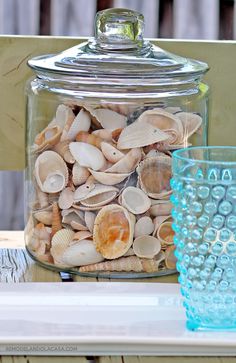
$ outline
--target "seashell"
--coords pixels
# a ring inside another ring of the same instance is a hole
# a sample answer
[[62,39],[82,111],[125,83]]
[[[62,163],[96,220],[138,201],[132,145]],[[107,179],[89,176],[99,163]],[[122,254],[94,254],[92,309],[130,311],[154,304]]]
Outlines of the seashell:
[[101,144],[103,140],[99,137],[93,134],[87,133],[89,132],[80,131],[76,136],[76,141],[81,142],[87,143],[96,147],[100,149],[101,149]]
[[75,117],[75,116],[71,108],[63,104],[62,104],[58,106],[56,111],[55,122],[61,129],[63,129],[65,128],[67,132],[69,128],[73,121]]
[[37,184],[36,186],[36,195],[38,203],[40,207],[40,208],[44,208],[48,206],[49,202],[49,199],[48,194],[42,191],[41,190],[38,186]]
[[68,169],[65,162],[60,155],[53,151],[45,151],[37,157],[35,164],[35,177],[39,187],[43,192],[52,193],[56,193],[62,190],[67,185],[68,179]]
[[140,148],[133,148],[135,149],[131,149],[125,156],[112,166],[108,169],[106,169],[106,172],[109,173],[129,173],[133,171],[140,161],[142,156],[142,153]]
[[117,144],[118,140],[123,129],[124,128],[120,128],[113,130],[111,134],[112,137],[112,141],[116,144]]
[[174,252],[176,247],[174,246],[176,245],[170,245],[172,246],[168,246],[165,251],[165,264],[168,270],[169,269],[175,269],[176,267],[177,258],[175,257]]
[[129,177],[130,173],[122,173],[122,174],[102,172],[95,171],[91,169],[89,169],[90,172],[96,180],[100,183],[107,185],[114,185],[118,184],[123,181],[128,177]]
[[144,157],[144,158],[157,157],[157,156],[168,157],[172,155],[167,155],[167,154],[156,149],[151,149],[151,150],[147,152],[147,153]]
[[80,203],[85,206],[88,207],[99,207],[104,205],[110,202],[114,199],[115,199],[119,191],[120,190],[112,186],[108,186],[101,184],[96,184],[94,188],[89,193],[86,197],[87,198],[81,199],[80,197]]
[[170,215],[173,207],[172,203],[168,200],[161,200],[151,199],[151,206],[149,211],[151,216],[155,217],[158,216],[163,216]]
[[79,231],[74,234],[73,239],[70,244],[70,245],[74,243],[75,240],[77,242],[82,240],[89,239],[91,236],[92,238],[92,234],[91,232],[86,230],[87,231]]
[[61,257],[62,264],[68,266],[81,266],[91,264],[98,263],[104,260],[103,256],[98,252],[97,252],[95,247],[93,241],[85,239],[71,245],[66,249]]
[[139,165],[136,170],[138,174],[138,181],[141,188],[148,196],[154,199],[161,199],[168,198],[172,191],[170,187],[170,180],[172,175],[171,166],[171,158],[158,156],[153,158],[144,159]]
[[165,106],[164,111],[174,114],[176,114],[177,112],[181,112],[182,111],[180,107],[170,106],[167,107],[166,108]]
[[94,130],[91,134],[99,137],[105,141],[112,141],[112,130],[104,129],[97,129],[99,130]]
[[168,140],[168,135],[159,129],[152,125],[148,123],[144,124],[140,122],[135,122],[122,130],[118,140],[117,147],[119,149],[126,149],[147,146],[161,141]]
[[103,154],[107,160],[113,163],[117,163],[120,160],[126,155],[120,151],[114,147],[114,146],[109,143],[105,142],[102,142],[101,145],[101,149],[103,153]]
[[48,241],[46,242],[49,244],[50,244],[50,240],[51,228],[46,227],[43,223],[39,223],[35,226],[33,234],[40,240]]
[[101,253],[104,258],[111,259],[117,258],[123,256],[128,250],[131,246],[133,242],[133,235],[135,219],[126,209],[121,206],[115,204],[111,204],[102,208],[98,213],[95,220],[94,227],[93,236],[97,251]]
[[187,112],[180,112],[175,115],[179,118],[182,123],[183,127],[183,140],[186,140],[197,131],[200,127],[202,123],[202,119],[198,114]]
[[55,233],[55,234],[52,238],[50,252],[54,260],[54,263],[58,265],[62,264],[61,263],[61,258],[64,252],[67,248],[69,244],[72,240],[74,236],[74,231],[67,229],[62,229]]
[[110,261],[100,262],[102,263],[93,264],[85,266],[79,268],[79,272],[86,272],[103,271],[132,272],[130,271],[137,272],[154,272],[158,271],[159,267],[159,262],[155,260],[151,259],[142,259],[136,256],[129,256],[127,257],[122,257],[118,259]]
[[33,212],[33,215],[37,221],[43,223],[45,225],[51,225],[52,223],[52,207],[51,205],[44,208],[37,210]]
[[157,230],[158,230],[160,225],[164,222],[169,220],[170,218],[171,220],[171,215],[165,215],[163,216],[156,216],[153,221],[154,225],[154,226],[153,236],[156,236]]
[[69,208],[71,209],[62,210],[61,215],[62,213],[62,222],[69,225],[76,230],[85,231],[87,230],[87,227],[85,223],[84,216],[83,212],[73,208]]
[[131,212],[131,213],[136,214],[140,214],[144,213],[150,208],[151,204],[151,202],[147,195],[140,189],[132,186],[128,186],[130,187],[125,188],[122,193],[121,196],[121,204]]
[[147,235],[143,236],[140,236],[135,239],[133,243],[133,249],[136,256],[143,258],[149,258],[151,259],[160,252],[161,248],[161,244],[159,240],[152,236]]
[[71,142],[69,145],[70,150],[76,161],[82,166],[90,168],[94,170],[99,170],[106,164],[106,160],[100,150],[94,146],[83,142]]
[[69,149],[69,145],[70,141],[69,140],[65,140],[58,143],[54,146],[53,151],[57,152],[67,163],[71,164],[75,163],[75,160],[71,153]]
[[127,115],[132,112],[136,106],[136,105],[133,106],[122,103],[118,104],[120,103],[112,104],[108,103],[104,103],[102,104],[103,108],[106,108],[114,111],[125,116],[129,116]]
[[82,108],[74,119],[67,133],[67,139],[71,140],[71,141],[75,139],[77,134],[82,131],[86,132],[89,130],[91,123],[91,119],[89,113],[85,110],[83,109]]
[[123,255],[123,257],[134,256],[135,255],[134,251],[132,247],[130,247],[128,251]]
[[85,218],[85,223],[88,229],[92,234],[93,232],[94,224],[96,216],[96,214],[92,212],[88,211],[85,211],[84,220]]
[[172,245],[173,243],[173,239],[175,234],[172,228],[172,222],[168,221],[161,223],[157,231],[157,237],[160,241],[162,245]]
[[96,108],[98,109],[94,109],[92,114],[97,120],[104,130],[105,129],[111,129],[111,130],[125,127],[127,123],[127,117],[116,112],[108,109],[102,108]]
[[61,214],[57,203],[55,201],[52,206],[52,236],[57,232],[62,229],[62,227]]
[[70,189],[72,188],[67,187],[61,192],[58,200],[58,204],[61,209],[69,209],[72,205],[74,201],[74,192]]
[[74,195],[74,201],[75,203],[79,202],[84,199],[86,199],[90,192],[95,188],[95,184],[86,182],[86,183],[80,186],[75,190]]
[[154,225],[151,218],[147,216],[143,216],[145,217],[142,217],[136,222],[134,230],[134,236],[135,238],[138,237],[145,235],[151,235],[154,230]]
[[48,149],[53,147],[53,146],[59,142],[61,136],[62,130],[58,125],[53,125],[55,126],[50,126],[46,127],[43,131],[38,134],[35,139],[33,149],[34,152],[41,152]]
[[74,185],[77,186],[85,183],[88,178],[90,175],[90,173],[87,168],[80,165],[79,164],[78,162],[75,162],[72,169],[72,180]]

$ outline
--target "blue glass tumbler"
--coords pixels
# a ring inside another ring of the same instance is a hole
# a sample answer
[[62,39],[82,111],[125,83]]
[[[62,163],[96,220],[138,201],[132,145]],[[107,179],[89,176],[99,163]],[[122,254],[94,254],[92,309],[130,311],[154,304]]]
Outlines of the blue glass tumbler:
[[187,328],[191,330],[236,330],[236,147],[191,147],[173,152],[173,177],[171,181],[171,185],[173,192],[171,198],[173,205],[172,215],[174,220],[173,227],[175,234],[174,242],[176,246],[177,268],[180,274],[179,278],[187,319]]

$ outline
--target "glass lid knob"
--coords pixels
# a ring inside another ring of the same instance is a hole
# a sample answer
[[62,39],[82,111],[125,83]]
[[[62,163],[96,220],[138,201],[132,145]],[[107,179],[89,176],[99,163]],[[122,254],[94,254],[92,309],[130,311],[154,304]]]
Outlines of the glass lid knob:
[[95,37],[97,44],[102,48],[112,50],[127,49],[137,49],[143,46],[143,41],[144,19],[143,15],[135,11],[126,9],[114,8],[116,9],[109,9],[102,11],[98,12],[95,19]]

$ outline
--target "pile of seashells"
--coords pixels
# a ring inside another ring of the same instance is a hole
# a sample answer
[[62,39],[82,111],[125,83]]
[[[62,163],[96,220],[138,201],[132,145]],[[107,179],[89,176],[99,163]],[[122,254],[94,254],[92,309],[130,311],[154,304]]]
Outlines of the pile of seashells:
[[170,200],[171,156],[170,150],[188,146],[189,138],[201,129],[202,119],[197,113],[183,112],[180,108],[172,107],[148,109],[130,113],[118,105],[109,108],[70,104],[60,104],[52,121],[35,138],[31,152],[33,163],[33,178],[35,197],[30,210],[28,223],[26,229],[27,247],[34,258],[47,264],[52,264],[63,269],[76,268],[79,272],[110,271],[142,272],[153,273],[167,269],[171,270],[175,269],[175,262]]

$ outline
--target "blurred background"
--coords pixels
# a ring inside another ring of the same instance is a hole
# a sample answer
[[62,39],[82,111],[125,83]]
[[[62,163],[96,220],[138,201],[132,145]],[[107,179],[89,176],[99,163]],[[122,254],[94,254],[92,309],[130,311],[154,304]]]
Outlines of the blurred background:
[[[94,16],[97,11],[112,7],[122,7],[137,10],[145,15],[145,37],[154,38],[196,39],[219,40],[231,40],[236,39],[236,5],[234,0],[0,0],[0,34],[31,35],[76,36],[92,36]],[[23,173],[0,171],[0,229],[24,229],[23,206]],[[13,192],[6,193],[7,189]]]

